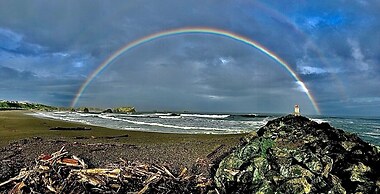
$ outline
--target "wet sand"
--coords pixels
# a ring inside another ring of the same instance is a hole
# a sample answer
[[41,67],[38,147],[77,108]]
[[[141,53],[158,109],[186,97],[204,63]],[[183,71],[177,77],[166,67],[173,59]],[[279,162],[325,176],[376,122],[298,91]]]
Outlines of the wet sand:
[[[84,159],[91,166],[96,167],[105,166],[111,163],[121,162],[120,158],[124,160],[136,161],[161,164],[169,166],[175,171],[185,166],[196,171],[202,170],[208,172],[211,164],[228,151],[239,143],[239,139],[245,134],[231,135],[182,134],[172,134],[145,132],[119,130],[54,120],[37,118],[32,116],[26,115],[24,111],[0,111],[0,150],[2,154],[0,157],[0,181],[4,180],[18,173],[18,170],[34,161],[39,155],[51,153],[59,150],[63,145],[72,154]],[[49,129],[55,127],[84,127],[91,128],[91,130],[79,131],[51,131]]]

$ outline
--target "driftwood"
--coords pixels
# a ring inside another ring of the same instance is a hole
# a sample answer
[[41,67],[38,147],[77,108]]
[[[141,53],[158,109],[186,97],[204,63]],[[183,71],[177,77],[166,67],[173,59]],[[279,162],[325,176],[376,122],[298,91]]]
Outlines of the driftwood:
[[91,128],[83,127],[54,127],[49,129],[50,130],[73,130],[77,131],[80,130],[78,131],[83,130],[91,130]]
[[183,168],[179,175],[175,174],[167,167],[161,165],[133,162],[122,159],[116,164],[109,164],[114,168],[94,168],[88,169],[86,163],[77,156],[69,155],[63,146],[59,151],[51,154],[42,154],[36,161],[35,165],[22,169],[18,176],[12,178],[0,184],[0,190],[7,191],[11,194],[16,193],[127,193],[131,192],[140,194],[147,193],[205,193],[211,188],[212,180],[201,175],[190,175],[187,168]]
[[111,139],[124,138],[130,136],[127,134],[123,135],[113,136],[97,137],[94,139]]
[[[96,137],[92,136],[91,138],[94,139],[112,139],[125,138],[130,136],[127,134],[123,134],[125,135],[112,136],[108,136]],[[91,139],[89,138],[91,137],[78,136],[73,138],[76,139]]]
[[206,156],[206,158],[210,159],[211,158],[217,153],[224,147],[227,145],[224,144],[222,144],[219,146]]

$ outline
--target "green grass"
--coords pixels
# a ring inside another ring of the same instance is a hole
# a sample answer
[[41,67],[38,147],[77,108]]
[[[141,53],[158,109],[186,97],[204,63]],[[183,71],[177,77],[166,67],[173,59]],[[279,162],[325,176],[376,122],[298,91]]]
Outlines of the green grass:
[[[48,119],[37,118],[26,114],[26,111],[0,111],[0,148],[12,141],[32,137],[43,137],[55,139],[60,138],[76,141],[73,137],[84,137],[91,138],[85,141],[98,142],[123,143],[134,144],[184,143],[191,142],[210,142],[210,147],[215,147],[215,145],[222,144],[232,145],[237,143],[240,137],[241,137],[245,134],[231,135],[215,135],[199,134],[195,135],[191,134],[170,134],[146,132],[119,130],[81,124]],[[48,130],[53,127],[89,127],[93,130],[85,131],[54,131]],[[128,133],[128,138],[111,139],[113,140],[98,138],[100,137],[104,137],[124,135]]]

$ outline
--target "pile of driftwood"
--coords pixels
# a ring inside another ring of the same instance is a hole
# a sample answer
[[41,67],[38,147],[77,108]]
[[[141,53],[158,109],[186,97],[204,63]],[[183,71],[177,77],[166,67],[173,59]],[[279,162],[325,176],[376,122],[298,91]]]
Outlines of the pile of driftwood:
[[203,177],[202,175],[189,175],[187,168],[183,168],[181,172],[177,175],[173,174],[167,167],[159,165],[132,162],[121,159],[118,164],[112,164],[107,168],[95,168],[89,169],[83,160],[75,156],[71,155],[70,156],[63,146],[59,151],[49,155],[41,155],[34,166],[22,169],[18,176],[12,178],[0,184],[0,190],[8,190],[8,193],[104,193],[177,193],[203,193],[210,189],[212,183],[211,179]]

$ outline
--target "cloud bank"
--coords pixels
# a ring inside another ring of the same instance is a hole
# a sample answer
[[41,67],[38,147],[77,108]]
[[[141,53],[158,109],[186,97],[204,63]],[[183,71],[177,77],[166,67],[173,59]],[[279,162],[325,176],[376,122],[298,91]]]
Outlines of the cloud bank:
[[51,2],[41,1],[28,2],[16,0],[0,2],[0,73],[2,81],[0,85],[0,98],[35,101],[60,106],[69,106],[80,86],[93,71],[114,52],[129,42],[150,34],[170,29],[193,26],[203,26],[227,30],[257,41],[288,62],[308,87],[304,87],[290,76],[288,72],[266,56],[251,47],[226,38],[209,35],[183,35],[156,40],[131,50],[102,72],[89,86],[79,101],[79,106],[94,106],[109,107],[130,104],[136,106],[138,110],[168,110],[258,112],[290,112],[294,103],[300,104],[305,113],[314,114],[315,112],[305,93],[307,89],[313,94],[321,109],[323,114],[380,115],[380,91],[377,86],[380,81],[380,55],[379,51],[380,31],[380,3],[372,1],[323,1],[313,2],[297,1],[290,4],[277,1],[258,1],[250,3],[246,1],[196,1],[188,2],[167,0],[158,2],[146,1],[55,1]]

